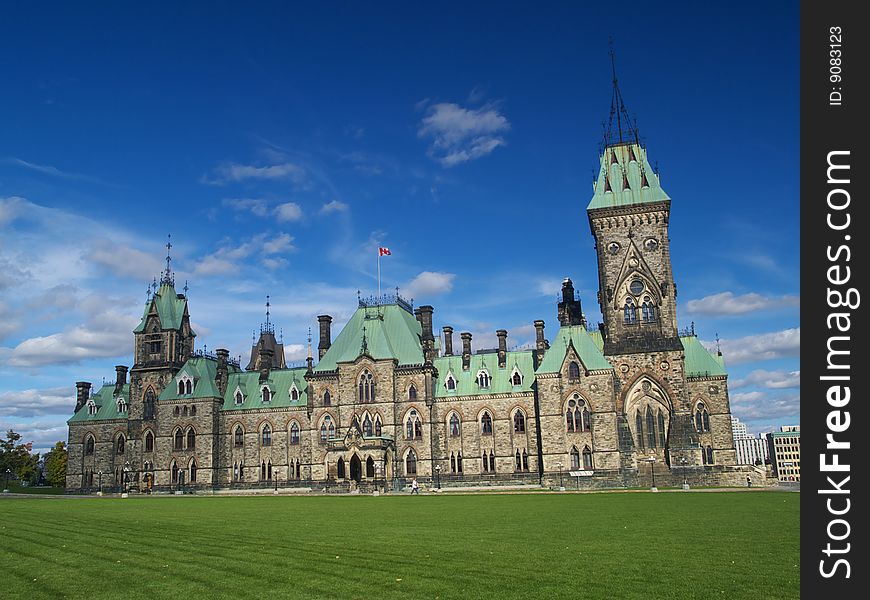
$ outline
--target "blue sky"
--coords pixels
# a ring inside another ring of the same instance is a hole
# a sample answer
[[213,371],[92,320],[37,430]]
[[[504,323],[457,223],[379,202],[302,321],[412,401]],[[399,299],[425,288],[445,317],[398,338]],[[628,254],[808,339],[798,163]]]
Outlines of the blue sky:
[[509,344],[522,346],[534,338],[532,321],[543,317],[550,337],[557,327],[555,301],[562,277],[573,278],[589,322],[598,323],[596,257],[585,213],[611,95],[608,37],[613,35],[620,89],[672,202],[670,233],[681,328],[693,321],[699,338],[713,348],[717,334],[729,368],[732,411],[756,433],[799,421],[799,184],[798,9],[739,2],[709,6],[623,2],[617,5],[456,3],[434,5],[325,3],[291,5],[278,3],[133,6],[123,2],[85,11],[81,5],[9,6],[0,25],[0,64],[5,90],[0,96],[0,427],[14,427],[41,448],[66,437],[65,422],[74,407],[74,381],[113,379],[115,364],[132,364],[132,333],[145,303],[147,285],[163,266],[168,233],[179,288],[187,281],[198,348],[228,347],[234,355],[248,351],[268,294],[291,361],[304,358],[307,331],[319,313],[333,314],[339,327],[356,307],[356,290],[376,291],[376,247],[384,244],[394,253],[382,261],[382,285],[435,307],[435,325],[474,332],[474,347],[493,346],[496,328],[509,329]]

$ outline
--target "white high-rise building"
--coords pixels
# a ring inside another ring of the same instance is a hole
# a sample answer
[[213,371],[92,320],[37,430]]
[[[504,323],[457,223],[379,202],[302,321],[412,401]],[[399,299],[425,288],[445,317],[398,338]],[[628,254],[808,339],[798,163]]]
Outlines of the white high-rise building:
[[746,425],[739,421],[738,417],[731,416],[731,422],[736,454],[736,458],[737,464],[763,465],[769,460],[769,446],[767,440],[759,435],[755,436],[748,433]]

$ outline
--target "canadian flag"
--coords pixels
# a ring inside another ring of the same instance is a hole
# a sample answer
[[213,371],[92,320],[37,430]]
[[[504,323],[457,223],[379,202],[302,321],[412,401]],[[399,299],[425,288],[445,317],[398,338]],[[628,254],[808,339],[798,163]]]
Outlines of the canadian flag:
[[383,247],[379,247],[379,257],[382,256],[387,255],[391,255],[391,250],[390,252],[389,248]]

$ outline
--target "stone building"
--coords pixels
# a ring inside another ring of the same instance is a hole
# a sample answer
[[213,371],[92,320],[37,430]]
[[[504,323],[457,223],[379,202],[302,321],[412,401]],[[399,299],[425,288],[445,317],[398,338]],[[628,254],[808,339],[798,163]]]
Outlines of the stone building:
[[285,486],[398,489],[413,477],[431,485],[557,484],[571,475],[582,488],[647,485],[654,476],[660,485],[684,482],[744,484],[748,469],[737,466],[723,357],[704,348],[692,331],[678,332],[668,227],[671,203],[626,117],[618,89],[614,86],[614,108],[600,159],[600,170],[587,211],[597,253],[599,280],[598,302],[604,322],[590,330],[570,278],[563,281],[555,328],[548,340],[544,320],[535,320],[536,342],[529,350],[507,350],[508,331],[497,330],[498,348],[475,350],[470,332],[460,332],[457,345],[449,323],[435,331],[433,306],[413,307],[399,295],[360,299],[355,313],[333,340],[331,316],[320,315],[317,360],[311,353],[305,367],[288,368],[268,316],[244,370],[223,348],[213,354],[195,352],[186,294],[177,293],[169,264],[134,333],[134,366],[117,366],[116,382],[92,393],[90,382],[77,382],[77,404],[69,425],[68,490],[95,490],[99,484],[116,488],[126,482],[136,490],[203,489]]

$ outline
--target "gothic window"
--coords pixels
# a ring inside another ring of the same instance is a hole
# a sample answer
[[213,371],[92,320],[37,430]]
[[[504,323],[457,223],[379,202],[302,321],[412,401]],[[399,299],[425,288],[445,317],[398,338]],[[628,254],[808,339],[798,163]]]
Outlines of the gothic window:
[[706,448],[706,464],[713,464],[713,451],[712,447],[708,445]]
[[320,431],[320,439],[321,443],[326,443],[330,437],[334,437],[335,433],[335,427],[333,423],[330,415],[326,415],[323,420],[321,424]]
[[299,391],[296,386],[295,382],[294,382],[291,387],[289,392],[290,398],[293,402],[299,400],[300,395]]
[[190,415],[192,416],[196,416],[197,412],[196,406],[191,406],[190,411]]
[[449,428],[451,437],[460,437],[460,419],[456,413],[452,413],[449,420]]
[[116,455],[123,455],[125,450],[126,440],[125,435],[119,435],[116,441]]
[[637,440],[638,448],[643,451],[644,448],[643,422],[643,418],[641,414],[640,409],[636,414],[635,420],[635,424]]
[[95,441],[94,436],[88,435],[85,441],[85,455],[93,455],[95,447]]
[[154,435],[150,430],[146,432],[144,445],[145,447],[144,451],[149,453],[154,451]]
[[656,321],[655,312],[655,308],[651,301],[650,296],[645,296],[641,307],[642,319],[644,323],[652,323]]
[[570,361],[568,368],[568,376],[569,380],[580,380],[580,369],[578,363],[575,361]]
[[326,390],[323,395],[323,405],[326,406],[330,406],[331,404],[331,396],[329,390]]
[[337,478],[344,479],[346,475],[345,472],[345,464],[344,460],[340,456],[337,463]]
[[477,374],[477,383],[480,388],[489,388],[490,384],[491,378],[489,374],[485,369],[481,369]]
[[587,470],[591,470],[593,467],[592,457],[592,453],[588,446],[585,446],[582,454],[583,460],[583,469]]
[[192,380],[188,379],[185,383],[185,393],[188,394],[192,394],[192,384],[193,384]]
[[290,428],[290,444],[295,445],[299,444],[300,430],[298,423],[296,421],[292,421]]
[[482,454],[482,467],[484,472],[488,472],[489,470],[489,466],[488,455],[486,451],[484,450]]
[[174,410],[174,414],[175,416],[179,416],[180,414],[180,406],[175,406]]
[[[271,392],[269,388],[270,387],[264,386],[261,388],[262,400],[265,404],[271,401]],[[291,398],[292,396],[292,389],[291,391]]]
[[187,430],[187,449],[195,449],[195,432],[192,427]]
[[657,440],[655,428],[655,418],[651,409],[649,406],[647,406],[646,413],[647,444],[649,448],[655,448],[657,445]]
[[406,439],[422,439],[422,422],[416,410],[412,409],[409,413],[409,415],[406,421]]
[[664,448],[666,444],[666,436],[665,419],[664,414],[660,409],[658,412],[658,427],[659,445]]
[[580,454],[577,448],[572,446],[570,453],[570,460],[571,470],[576,470],[580,469]]
[[179,428],[175,430],[174,437],[174,450],[183,450],[184,438],[184,432]]
[[121,413],[126,412],[127,408],[126,404],[123,398],[118,398],[117,403],[117,409],[119,413]]
[[710,431],[709,417],[709,413],[703,403],[698,403],[695,413],[695,422],[697,433],[705,433]]
[[449,373],[445,381],[445,385],[447,390],[455,390],[456,388],[456,380],[452,373]]
[[376,415],[375,419],[374,428],[375,436],[380,437],[382,434],[382,426],[381,419],[379,415]]
[[408,397],[410,401],[415,401],[417,398],[417,391],[415,386],[411,385],[408,391]]
[[96,415],[98,410],[96,404],[92,401],[94,400],[90,400],[88,403],[88,414],[91,415]]
[[637,315],[637,309],[632,298],[627,298],[624,307],[624,324],[636,324],[638,316]]
[[416,454],[413,449],[410,449],[407,455],[405,463],[405,467],[406,475],[416,475],[417,471],[417,458]]
[[185,405],[183,408],[183,416],[188,416],[188,406]]
[[481,417],[481,433],[485,435],[492,435],[493,429],[492,419],[488,411],[484,411],[483,415]]
[[529,471],[528,454],[525,448],[522,453],[522,467],[524,471]]
[[189,472],[190,470],[189,480],[192,484],[196,482],[197,472],[197,468],[196,461],[192,460],[190,464],[190,467]]
[[272,438],[272,433],[270,425],[267,423],[262,430],[262,446],[264,447],[271,446]]
[[522,377],[521,373],[517,370],[514,370],[511,377],[511,382],[513,386],[518,386],[522,385]]
[[456,467],[456,460],[455,453],[451,452],[450,465],[451,469],[451,473],[455,473],[457,472]]
[[235,393],[234,400],[236,405],[242,405],[244,401],[244,397],[241,391],[237,390]]
[[521,410],[517,410],[514,415],[514,433],[525,433],[525,416]]
[[143,419],[150,420],[155,418],[155,404],[156,396],[152,388],[150,388],[146,391],[144,399],[143,405],[144,411]]
[[179,472],[177,464],[173,459],[171,466],[171,481],[174,485],[178,483],[178,472]]
[[492,450],[491,450],[489,454],[489,463],[490,471],[495,472],[495,456]]
[[461,451],[457,451],[457,471],[458,473],[462,473],[463,469],[462,462],[462,456]]
[[244,443],[244,432],[240,424],[234,429],[234,447],[242,447]]
[[375,401],[375,382],[372,373],[366,369],[360,376],[358,385],[359,397],[359,403],[370,403]]
[[178,381],[178,394],[181,395],[185,393],[185,388],[184,381]]
[[370,438],[373,434],[373,424],[370,416],[367,413],[363,422],[363,435]]
[[580,398],[579,394],[574,394],[572,398],[568,400],[566,411],[566,423],[567,431],[574,432],[590,431],[591,427],[591,416],[584,400]]
[[515,453],[515,465],[516,471],[521,471],[522,469],[522,460],[521,455],[519,449],[517,449]]

